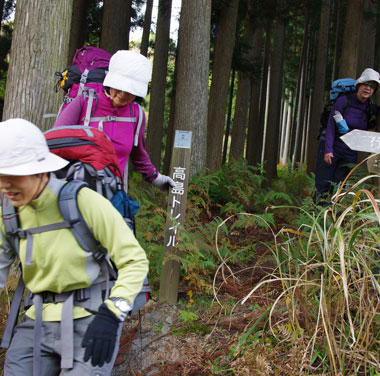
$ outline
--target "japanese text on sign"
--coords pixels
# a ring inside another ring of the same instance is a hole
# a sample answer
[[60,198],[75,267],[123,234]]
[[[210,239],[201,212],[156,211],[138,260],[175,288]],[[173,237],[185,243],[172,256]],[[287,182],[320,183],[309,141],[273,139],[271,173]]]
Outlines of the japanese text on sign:
[[172,178],[175,182],[175,187],[171,188],[172,197],[172,201],[170,207],[170,217],[173,222],[173,225],[169,227],[169,238],[168,242],[166,246],[170,246],[175,247],[176,243],[176,239],[178,228],[182,221],[180,210],[181,202],[180,200],[182,195],[184,194],[184,184],[186,177],[185,168],[181,167],[175,167]]

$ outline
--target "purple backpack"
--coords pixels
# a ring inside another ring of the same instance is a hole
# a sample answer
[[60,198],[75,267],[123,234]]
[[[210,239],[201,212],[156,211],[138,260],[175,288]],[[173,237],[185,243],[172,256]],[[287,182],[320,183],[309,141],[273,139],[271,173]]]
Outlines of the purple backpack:
[[57,89],[61,87],[66,93],[64,100],[59,112],[60,112],[75,98],[82,93],[85,87],[89,87],[98,92],[103,89],[102,83],[107,73],[109,63],[111,56],[107,51],[97,47],[86,46],[77,50],[75,54],[71,65],[67,67],[61,72],[56,72],[55,76],[58,80],[56,85]]

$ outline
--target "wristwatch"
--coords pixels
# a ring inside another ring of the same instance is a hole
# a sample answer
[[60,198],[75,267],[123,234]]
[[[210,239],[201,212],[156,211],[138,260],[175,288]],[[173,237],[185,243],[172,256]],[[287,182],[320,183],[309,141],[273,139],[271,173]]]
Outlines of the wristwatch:
[[124,321],[128,314],[132,309],[132,307],[126,300],[119,298],[115,298],[109,298],[109,300],[113,302],[114,306],[122,313],[118,316],[119,320]]

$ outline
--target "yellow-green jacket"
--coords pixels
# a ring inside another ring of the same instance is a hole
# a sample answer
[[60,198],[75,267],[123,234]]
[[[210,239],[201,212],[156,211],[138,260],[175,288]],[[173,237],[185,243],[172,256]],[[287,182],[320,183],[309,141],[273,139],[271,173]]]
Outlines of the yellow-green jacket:
[[[98,262],[93,258],[92,253],[84,251],[77,242],[70,229],[60,229],[33,235],[33,242],[32,265],[25,265],[26,239],[20,239],[20,257],[25,285],[33,293],[39,293],[45,291],[60,293],[89,287],[94,283],[104,280]],[[97,193],[88,188],[82,188],[79,192],[77,200],[79,209],[85,221],[98,241],[108,250],[110,257],[118,269],[118,278],[110,293],[110,297],[118,297],[126,300],[131,304],[141,288],[148,271],[148,261],[145,253],[124,221],[122,217],[109,201]],[[58,192],[63,183],[59,180],[51,177],[47,186],[38,198],[25,207],[18,208],[19,218],[22,230],[64,221],[58,207]],[[4,226],[1,219],[0,254],[0,288],[4,287],[10,267],[16,256],[4,236]],[[44,304],[42,320],[47,321],[60,321],[62,304],[48,303]],[[90,315],[84,308],[74,306],[73,317],[78,318]],[[107,305],[118,317],[120,313],[110,300],[106,300]],[[29,317],[34,318],[34,307],[32,306],[26,313]]]

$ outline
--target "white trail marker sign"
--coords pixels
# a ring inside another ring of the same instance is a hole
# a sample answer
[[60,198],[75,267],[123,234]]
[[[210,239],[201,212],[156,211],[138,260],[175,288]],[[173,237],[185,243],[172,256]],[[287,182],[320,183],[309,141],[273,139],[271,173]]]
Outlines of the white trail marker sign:
[[380,133],[376,132],[360,130],[353,130],[340,137],[345,144],[352,150],[373,153],[380,153]]

